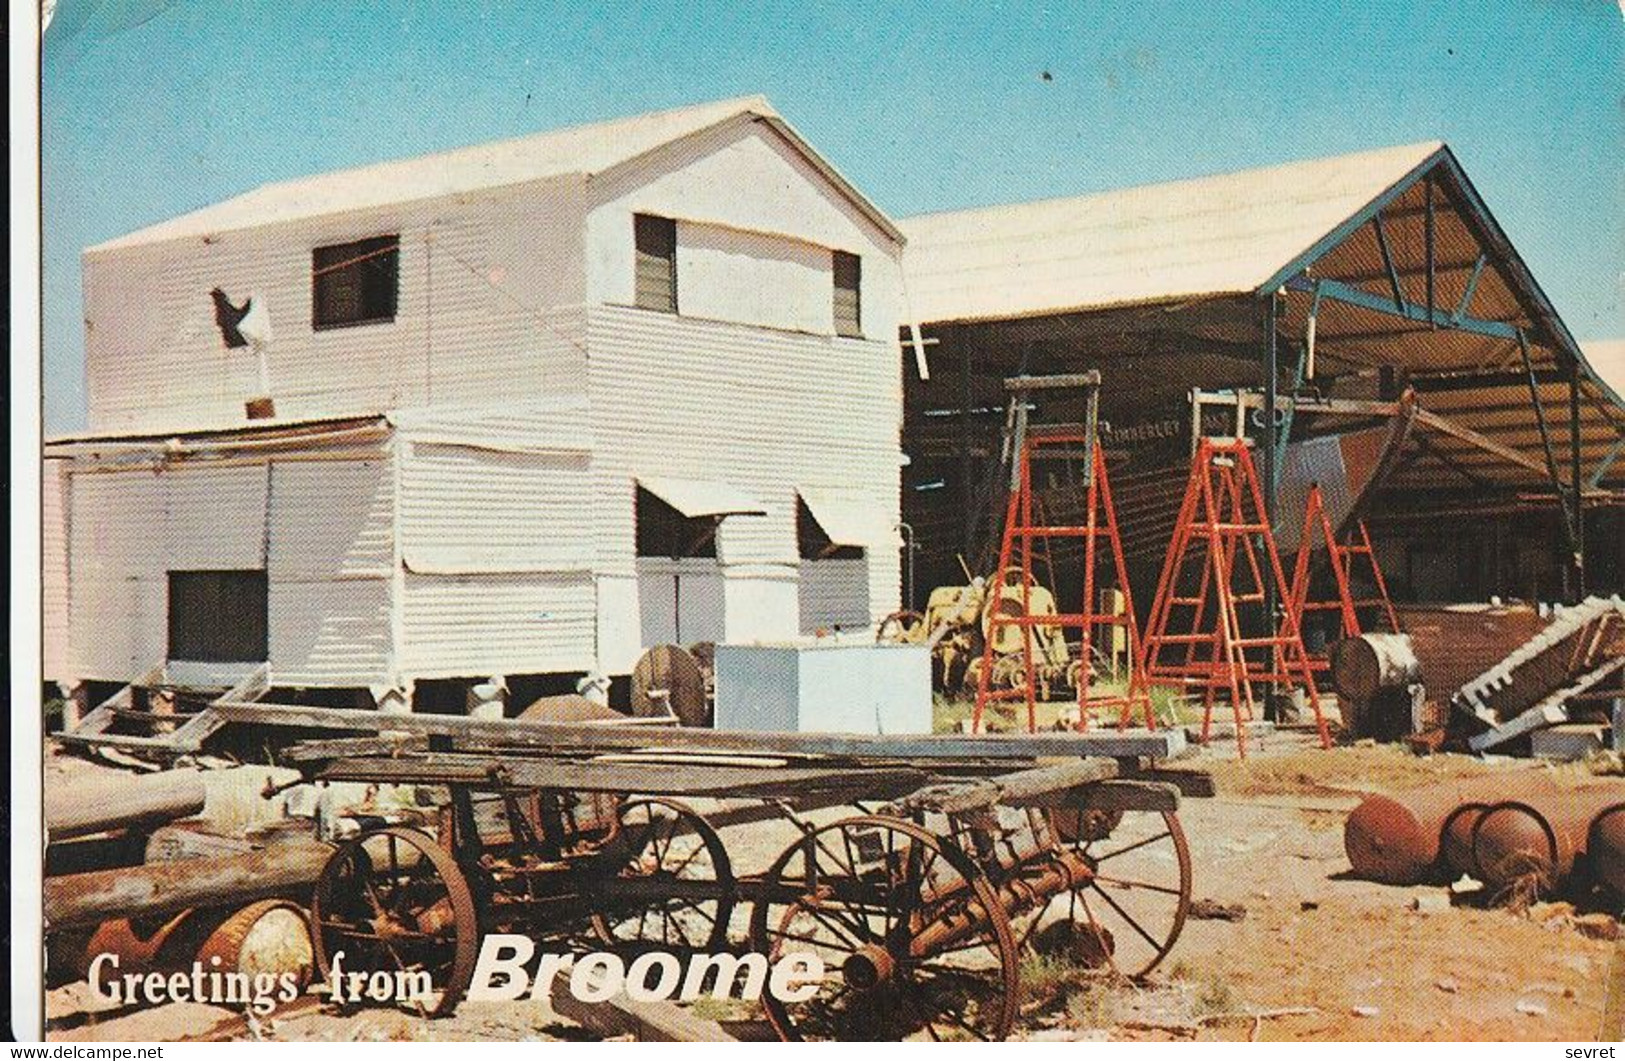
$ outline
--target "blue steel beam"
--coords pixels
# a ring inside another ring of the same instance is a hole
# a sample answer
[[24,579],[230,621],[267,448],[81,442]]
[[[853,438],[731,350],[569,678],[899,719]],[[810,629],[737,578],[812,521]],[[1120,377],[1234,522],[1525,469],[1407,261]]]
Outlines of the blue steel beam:
[[1608,472],[1622,454],[1625,454],[1625,435],[1622,435],[1596,467],[1586,483],[1586,489],[1593,490],[1599,488],[1605,479]]
[[1373,216],[1373,224],[1384,264],[1387,273],[1396,307],[1403,307],[1407,302],[1380,212]]
[[1343,242],[1384,208],[1405,193],[1418,178],[1449,158],[1449,150],[1441,145],[1405,175],[1356,213],[1334,228],[1297,256],[1283,266],[1259,287],[1260,292],[1277,289]]
[[1506,323],[1456,315],[1405,301],[1396,304],[1393,300],[1335,280],[1300,277],[1287,282],[1286,287],[1296,292],[1318,293],[1321,298],[1420,323],[1432,323],[1440,327],[1514,342],[1518,341],[1519,331],[1515,326]]
[[1451,321],[1456,322],[1462,319],[1469,309],[1479,281],[1487,261],[1487,255],[1482,253],[1478,257],[1476,262],[1468,279],[1461,298],[1457,306],[1451,315]]

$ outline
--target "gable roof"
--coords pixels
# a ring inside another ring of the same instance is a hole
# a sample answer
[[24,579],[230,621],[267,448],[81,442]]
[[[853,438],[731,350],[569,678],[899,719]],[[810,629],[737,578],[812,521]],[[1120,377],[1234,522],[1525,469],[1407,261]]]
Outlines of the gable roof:
[[636,161],[668,145],[733,122],[755,120],[766,122],[891,239],[902,240],[894,223],[825,160],[786,122],[762,95],[730,99],[562,129],[263,185],[246,193],[87,248],[92,253],[249,228],[557,178],[594,176]]
[[913,313],[923,321],[981,320],[1056,313],[1189,298],[1253,293],[1373,201],[1434,160],[1445,145],[1434,141],[1074,197],[914,216],[899,222],[910,242],[904,263]]

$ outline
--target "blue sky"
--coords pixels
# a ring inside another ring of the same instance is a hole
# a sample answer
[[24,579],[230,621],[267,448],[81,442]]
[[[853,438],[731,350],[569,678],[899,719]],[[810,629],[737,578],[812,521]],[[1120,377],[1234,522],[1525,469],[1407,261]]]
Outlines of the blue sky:
[[1625,247],[1625,34],[1616,0],[1371,0],[1351,4],[1289,0],[1052,4],[823,2],[550,4],[203,0],[59,0],[43,53],[42,112],[46,432],[72,430],[84,423],[80,248],[240,192],[265,181],[732,95],[762,92],[834,163],[892,215],[1069,194],[1424,139],[1446,139],[1580,340],[1625,336],[1621,295]]

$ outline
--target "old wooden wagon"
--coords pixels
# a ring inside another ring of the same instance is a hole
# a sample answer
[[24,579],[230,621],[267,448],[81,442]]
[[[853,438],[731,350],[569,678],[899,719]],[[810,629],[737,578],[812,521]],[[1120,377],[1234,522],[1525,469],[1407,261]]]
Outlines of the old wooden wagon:
[[[557,940],[561,949],[686,954],[812,952],[827,972],[814,997],[793,1003],[763,996],[767,1019],[785,1039],[1002,1038],[1009,1033],[1021,999],[1020,967],[1025,950],[1062,950],[1073,960],[1130,978],[1145,976],[1166,957],[1181,933],[1191,895],[1191,860],[1177,811],[1182,793],[1209,794],[1206,777],[1159,765],[1180,743],[1176,734],[1062,734],[973,737],[866,737],[801,734],[737,734],[618,726],[516,725],[407,716],[403,732],[307,741],[283,753],[307,780],[445,787],[419,825],[376,824],[338,847],[316,886],[311,908],[319,966],[342,949],[347,966],[427,972],[434,990],[415,1004],[429,1016],[452,1012],[470,985],[481,935],[501,931]],[[779,853],[752,867],[742,847],[779,828]],[[738,843],[722,835],[754,823]]]

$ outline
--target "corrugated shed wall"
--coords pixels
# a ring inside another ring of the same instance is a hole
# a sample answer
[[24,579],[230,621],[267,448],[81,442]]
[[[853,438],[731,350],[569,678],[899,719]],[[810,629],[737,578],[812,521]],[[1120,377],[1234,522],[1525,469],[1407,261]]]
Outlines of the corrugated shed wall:
[[[767,509],[767,516],[727,516],[719,537],[719,556],[729,577],[794,583],[799,565],[795,520],[797,487],[841,487],[855,502],[872,506],[876,528],[894,527],[899,505],[899,362],[894,344],[751,329],[619,307],[601,307],[590,313],[591,380],[594,415],[594,523],[599,569],[608,578],[634,577],[634,481],[639,474],[726,481],[748,492]],[[895,537],[888,533],[869,543],[870,613],[877,619],[894,610],[899,594],[899,559]],[[764,611],[752,622],[728,617],[729,638],[756,629],[755,637],[785,636],[800,627],[793,596],[765,591],[752,597]],[[627,646],[605,645],[600,649],[612,666],[628,654]]]
[[[584,297],[580,188],[575,182],[555,182],[446,201],[419,203],[87,256],[84,264],[90,429],[103,431],[244,423],[243,401],[258,393],[257,360],[248,349],[227,350],[215,325],[210,290],[219,286],[236,305],[257,292],[269,310],[274,335],[268,349],[272,393],[282,418],[367,413],[424,402],[498,401],[518,387],[529,393],[580,392],[584,376],[580,306]],[[312,248],[385,234],[400,235],[398,309],[394,321],[317,331],[311,325]]]
[[590,669],[595,656],[597,610],[592,575],[590,440],[584,404],[556,401],[520,402],[499,410],[438,410],[397,415],[403,447],[399,528],[405,568],[401,670],[410,677],[466,677]]
[[365,459],[319,460],[279,460],[272,463],[270,551],[268,560],[271,664],[275,683],[285,685],[366,686],[389,680],[391,648],[390,614],[394,512],[391,461],[382,451]]
[[185,465],[108,470],[76,470],[71,477],[71,510],[78,515],[71,523],[71,667],[77,678],[123,680],[162,661],[167,651],[167,572],[173,570],[256,569],[264,567],[267,469],[263,462],[225,466]]
[[41,490],[42,494],[41,523],[42,575],[42,679],[48,682],[70,680],[71,673],[68,667],[69,589],[67,553],[68,524],[70,513],[67,494],[68,482],[62,471],[64,461],[46,459],[42,464]]
[[167,654],[167,576],[171,570],[267,570],[271,661],[276,680],[283,684],[364,685],[382,681],[388,670],[388,590],[391,567],[391,494],[387,460],[382,453],[300,459],[294,457],[112,469],[80,467],[70,477],[70,506],[80,517],[71,521],[69,670],[77,679],[126,680],[162,661]]
[[584,671],[590,669],[594,651],[595,606],[590,572],[570,574],[512,574],[437,576],[408,575],[405,581],[403,672],[413,678],[474,677],[507,674]]
[[[811,164],[767,125],[733,126],[696,137],[658,159],[594,181],[588,191],[593,197],[587,217],[587,303],[632,305],[633,300],[632,214],[643,213],[678,220],[679,312],[719,319],[817,331],[830,330],[832,289],[812,282],[811,270],[829,270],[828,250],[844,250],[863,258],[864,336],[881,341],[895,341],[899,308],[898,247],[849,201],[837,194]],[[773,292],[778,304],[762,302],[761,278],[776,276],[783,286]],[[708,276],[721,281],[709,290],[695,292],[691,285]],[[785,247],[786,240],[801,244],[801,252]],[[735,283],[741,272],[752,280]],[[684,266],[697,271],[685,277]]]

